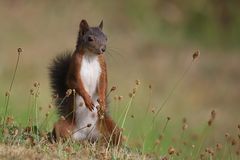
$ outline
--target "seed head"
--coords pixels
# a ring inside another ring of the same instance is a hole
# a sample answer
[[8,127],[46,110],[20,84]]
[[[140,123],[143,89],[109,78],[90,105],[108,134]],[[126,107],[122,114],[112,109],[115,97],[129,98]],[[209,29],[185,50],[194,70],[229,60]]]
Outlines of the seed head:
[[6,91],[5,96],[8,97],[10,96],[10,91]]
[[140,80],[136,80],[135,83],[136,85],[140,85]]
[[30,89],[30,94],[33,95],[34,95],[34,89]]
[[222,145],[218,143],[217,145],[216,143],[216,148],[218,151],[222,149]]
[[[100,109],[100,105],[97,105],[96,107],[97,111],[100,111],[101,107]],[[82,104],[83,107],[83,103],[79,103]],[[80,107],[81,107],[81,106],[80,105]]]
[[60,119],[64,121],[66,120],[64,116],[61,116]]
[[134,118],[134,115],[131,115],[131,118]]
[[130,99],[131,98],[133,97],[133,93],[130,92],[129,95]]
[[104,119],[104,115],[100,115],[99,119],[102,120]]
[[49,112],[48,111],[45,115],[47,118],[49,116]]
[[119,101],[123,99],[123,96],[118,96],[118,99]]
[[230,134],[229,133],[225,133],[225,136],[227,139],[230,138]]
[[214,110],[212,110],[211,113],[211,118],[214,119],[215,119],[216,115],[216,111]]
[[232,146],[236,145],[237,143],[238,142],[234,139],[232,139],[232,143],[231,141]]
[[213,121],[211,118],[208,122],[208,125],[211,126]]
[[205,148],[205,152],[208,153],[209,152],[209,148]]
[[110,91],[111,92],[115,91],[117,88],[116,86],[113,86]]
[[49,109],[53,108],[53,106],[54,105],[50,104],[48,106]]
[[150,83],[148,87],[150,88],[148,89],[152,89],[152,85]]
[[13,124],[14,118],[12,116],[8,116],[6,120],[6,124],[10,125]]
[[66,92],[66,97],[69,97],[72,93],[72,89],[68,89]]
[[169,158],[165,156],[160,159],[162,160],[169,160]]
[[211,111],[211,116],[209,122],[208,120],[208,125],[211,126],[216,116],[216,111],[214,110]]
[[39,87],[40,85],[40,83],[36,81],[35,81],[33,85],[35,86],[33,87]]
[[99,104],[103,101],[102,100],[98,98],[97,101]]
[[213,155],[214,153],[213,149],[211,148],[207,148],[206,147],[205,152]]
[[175,149],[171,146],[170,148],[169,146],[168,153],[169,155],[173,155],[175,153]]
[[238,128],[240,131],[240,124],[238,124]]
[[240,150],[237,150],[236,153],[237,157],[238,156],[240,155]]
[[73,94],[75,95],[76,91],[75,89],[72,89]]
[[168,116],[167,119],[168,121],[171,120],[171,117]]
[[236,153],[237,157],[238,156],[240,155],[240,151],[237,150]]
[[159,145],[160,144],[160,140],[158,138],[155,142],[155,145]]
[[186,123],[187,121],[188,120],[184,117],[182,120],[182,123]]
[[17,50],[18,54],[21,54],[22,52],[22,48],[18,48]]
[[194,60],[199,57],[200,53],[200,51],[198,49],[197,52],[196,50],[192,56],[193,60]]
[[155,113],[155,109],[156,108],[152,107],[151,112],[154,113]]
[[133,92],[131,93],[135,94],[137,90],[137,88],[133,88]]
[[185,123],[184,125],[183,123],[182,130],[186,130],[188,127],[189,126]]
[[18,135],[19,131],[20,130],[16,129],[14,131],[13,137],[16,137]]

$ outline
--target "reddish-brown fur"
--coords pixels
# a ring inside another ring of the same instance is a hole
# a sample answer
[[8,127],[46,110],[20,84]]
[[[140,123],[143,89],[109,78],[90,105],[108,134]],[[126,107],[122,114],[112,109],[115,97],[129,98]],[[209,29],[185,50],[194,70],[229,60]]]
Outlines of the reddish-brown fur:
[[101,71],[99,83],[98,88],[99,102],[101,109],[101,111],[105,112],[106,110],[106,99],[107,83],[107,72],[106,63],[103,55],[101,55],[103,54],[99,55],[98,59],[100,64]]
[[54,125],[55,138],[59,141],[61,139],[63,139],[70,138],[73,130],[75,126],[75,125],[70,122],[67,120],[63,119],[59,119]]
[[116,124],[107,113],[102,120],[101,118],[99,121],[99,126],[98,126],[100,130],[103,135],[103,139],[104,139],[106,143],[110,143],[114,145],[121,144],[122,140],[122,135],[121,131],[117,126]]

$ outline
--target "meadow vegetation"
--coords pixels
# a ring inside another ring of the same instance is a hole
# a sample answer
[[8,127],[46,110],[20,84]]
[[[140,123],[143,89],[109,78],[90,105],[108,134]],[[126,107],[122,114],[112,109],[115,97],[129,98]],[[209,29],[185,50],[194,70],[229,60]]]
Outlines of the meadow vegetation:
[[[240,140],[239,97],[240,83],[239,27],[238,4],[231,1],[214,2],[200,1],[198,3],[177,1],[119,1],[114,3],[110,1],[99,2],[95,1],[70,1],[66,2],[61,0],[57,3],[45,0],[40,2],[20,1],[0,1],[0,17],[3,21],[0,27],[0,127],[0,159],[80,159],[141,159],[202,159],[237,160],[240,156]],[[51,94],[47,69],[53,57],[65,50],[74,48],[79,23],[84,17],[92,25],[98,24],[104,18],[104,30],[108,37],[108,47],[106,55],[108,66],[109,92],[114,86],[115,89],[108,94],[110,112],[114,119],[123,130],[124,140],[123,146],[112,147],[112,146],[105,147],[101,143],[91,144],[87,142],[75,142],[71,140],[57,143],[49,143],[48,134],[52,129],[53,123],[57,120],[56,107],[53,102],[56,97]],[[197,56],[197,49],[201,49],[201,57]]]
[[[162,115],[163,119],[159,119],[158,116],[163,108],[171,97],[175,90],[185,77],[200,54],[199,50],[192,54],[192,60],[189,66],[185,70],[162,103],[158,108],[151,108],[151,103],[152,85],[148,85],[149,96],[146,100],[148,104],[145,109],[144,115],[140,116],[134,112],[130,115],[129,110],[138,110],[134,106],[134,101],[141,84],[140,80],[136,80],[134,87],[126,98],[126,101],[123,105],[123,97],[115,95],[113,98],[114,103],[119,105],[114,107],[111,113],[122,130],[123,138],[123,145],[111,146],[110,143],[105,144],[101,142],[90,143],[87,141],[79,142],[69,139],[66,141],[61,141],[56,143],[51,140],[51,133],[52,123],[57,120],[52,118],[56,115],[56,111],[53,107],[53,101],[59,97],[52,95],[52,101],[49,103],[47,111],[43,111],[42,107],[38,106],[38,102],[40,83],[36,81],[33,85],[29,92],[30,98],[26,116],[27,120],[26,123],[20,124],[12,116],[8,114],[8,109],[15,78],[16,76],[22,49],[18,47],[17,60],[10,85],[9,89],[5,94],[5,98],[1,113],[0,142],[6,146],[1,146],[0,157],[6,159],[14,159],[18,158],[23,159],[50,159],[54,158],[59,159],[79,159],[77,158],[89,159],[167,159],[238,159],[240,155],[240,125],[236,126],[236,131],[235,136],[225,132],[225,140],[221,143],[211,142],[209,135],[213,130],[213,125],[217,114],[215,110],[211,111],[210,116],[203,126],[200,132],[194,132],[188,129],[188,122],[186,118],[182,118],[181,126],[177,134],[172,134],[168,133],[168,126],[171,121],[171,117]],[[70,88],[66,93],[66,95],[62,101],[71,96],[75,96]],[[117,89],[114,85],[109,91],[108,96]],[[141,125],[126,127],[132,123],[141,123]],[[64,120],[66,117],[59,117]]]

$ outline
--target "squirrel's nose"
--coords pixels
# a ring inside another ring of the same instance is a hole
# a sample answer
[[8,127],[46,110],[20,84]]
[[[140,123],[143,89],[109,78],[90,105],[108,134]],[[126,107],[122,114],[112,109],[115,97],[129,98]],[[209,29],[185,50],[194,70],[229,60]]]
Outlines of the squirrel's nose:
[[103,48],[101,50],[102,52],[106,52],[104,51],[107,49]]
[[103,53],[106,51],[106,46],[103,46],[100,48],[100,52]]

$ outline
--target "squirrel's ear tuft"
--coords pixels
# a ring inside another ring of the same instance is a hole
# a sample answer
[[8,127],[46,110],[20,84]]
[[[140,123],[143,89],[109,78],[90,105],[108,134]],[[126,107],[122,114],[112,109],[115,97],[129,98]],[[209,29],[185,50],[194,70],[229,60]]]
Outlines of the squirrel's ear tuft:
[[98,27],[102,30],[103,28],[103,20],[102,20],[99,25]]
[[81,19],[80,26],[80,32],[82,32],[82,35],[86,33],[89,29],[89,26],[86,20],[84,18],[82,21]]

